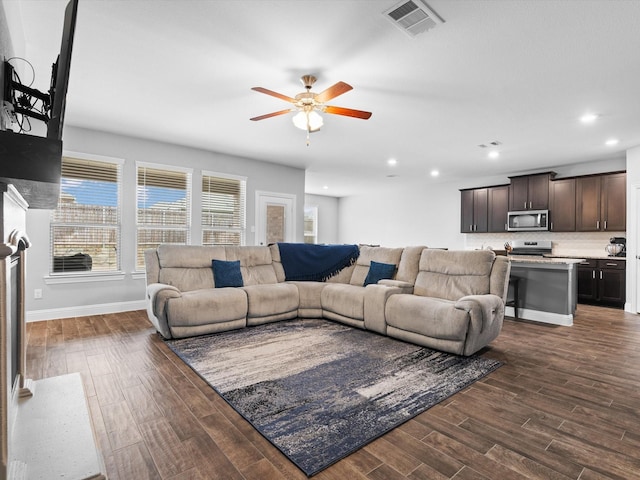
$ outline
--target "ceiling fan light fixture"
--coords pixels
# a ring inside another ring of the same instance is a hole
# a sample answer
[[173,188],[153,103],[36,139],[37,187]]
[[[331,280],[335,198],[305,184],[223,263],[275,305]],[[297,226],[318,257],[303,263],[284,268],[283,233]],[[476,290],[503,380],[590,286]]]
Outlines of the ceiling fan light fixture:
[[302,110],[292,117],[292,121],[295,126],[300,129],[310,132],[314,132],[319,130],[323,125],[323,118],[314,110],[307,111]]

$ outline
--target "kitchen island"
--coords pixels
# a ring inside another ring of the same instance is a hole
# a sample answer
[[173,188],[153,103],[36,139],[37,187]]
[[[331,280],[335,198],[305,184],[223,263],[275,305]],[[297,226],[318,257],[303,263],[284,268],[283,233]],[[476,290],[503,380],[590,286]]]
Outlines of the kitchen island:
[[531,255],[510,255],[511,265],[511,272],[508,298],[516,302],[514,306],[507,306],[505,314],[509,316],[515,316],[519,319],[523,319],[571,327],[577,303],[577,266],[585,260],[581,258],[562,258]]

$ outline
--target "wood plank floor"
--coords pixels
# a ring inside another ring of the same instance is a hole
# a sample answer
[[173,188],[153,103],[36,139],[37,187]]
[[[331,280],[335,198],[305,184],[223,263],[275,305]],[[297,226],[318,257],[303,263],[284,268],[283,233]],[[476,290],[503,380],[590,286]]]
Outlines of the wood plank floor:
[[[640,479],[640,316],[613,309],[579,305],[573,327],[560,327],[506,319],[502,334],[481,355],[501,360],[505,365],[473,385],[375,441],[314,477],[319,480],[472,479]],[[72,372],[81,372],[97,437],[111,480],[267,479],[302,479],[306,477],[243,419],[163,344],[141,310],[119,314],[73,318],[28,324],[28,374],[33,380]]]

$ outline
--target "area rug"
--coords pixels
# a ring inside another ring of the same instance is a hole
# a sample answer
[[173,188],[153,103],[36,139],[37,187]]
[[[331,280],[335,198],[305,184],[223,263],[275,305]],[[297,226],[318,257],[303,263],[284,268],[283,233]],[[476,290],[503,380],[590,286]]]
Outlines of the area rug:
[[295,320],[273,323],[211,335],[167,341],[168,346],[219,393],[227,402],[308,476],[315,474],[387,432],[476,381],[500,366],[500,362],[475,356],[464,357],[443,353],[325,320]]

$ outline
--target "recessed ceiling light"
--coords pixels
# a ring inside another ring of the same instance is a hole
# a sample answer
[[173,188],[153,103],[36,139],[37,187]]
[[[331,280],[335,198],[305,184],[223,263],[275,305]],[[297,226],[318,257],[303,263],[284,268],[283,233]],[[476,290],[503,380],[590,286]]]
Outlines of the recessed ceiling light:
[[430,173],[432,177],[436,177],[439,176],[439,171],[436,169],[435,169],[430,172]]
[[397,165],[397,160],[393,158],[392,158],[386,161],[389,166],[393,166]]
[[492,159],[498,158],[500,156],[500,152],[495,150],[493,150],[488,153],[488,157]]
[[618,144],[620,140],[613,138],[610,139],[609,139],[604,143],[608,146],[613,146]]
[[592,113],[588,113],[579,118],[582,123],[592,123],[597,119],[599,115],[597,114]]
[[325,185],[321,188],[323,188],[325,190],[329,189],[329,186]]

